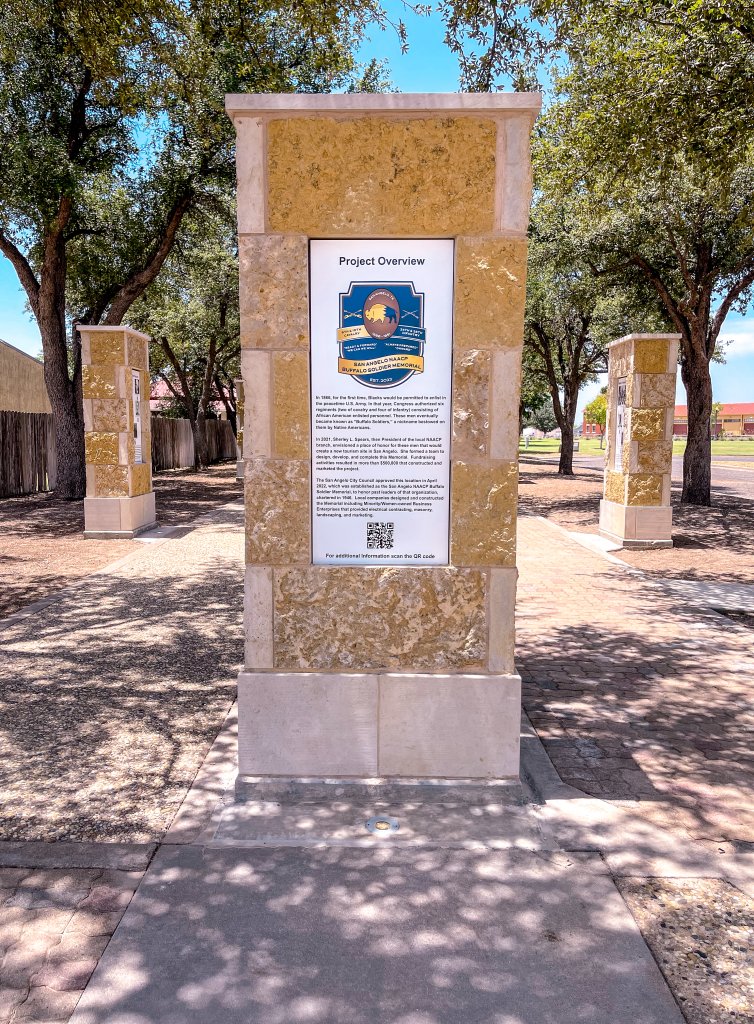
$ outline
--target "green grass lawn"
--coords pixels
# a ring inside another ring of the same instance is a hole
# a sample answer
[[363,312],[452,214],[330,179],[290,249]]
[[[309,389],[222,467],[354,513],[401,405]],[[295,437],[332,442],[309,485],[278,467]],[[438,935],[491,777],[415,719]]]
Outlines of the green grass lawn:
[[[754,455],[754,438],[743,440],[721,440],[712,442],[712,455],[732,455],[749,456]],[[559,450],[559,441],[555,439],[531,439],[527,449],[522,438],[518,449],[523,453],[534,454],[557,454]],[[604,448],[600,449],[599,438],[583,438],[579,439],[579,454],[597,455],[604,454]],[[681,455],[685,452],[686,441],[676,439],[673,445],[673,454]]]

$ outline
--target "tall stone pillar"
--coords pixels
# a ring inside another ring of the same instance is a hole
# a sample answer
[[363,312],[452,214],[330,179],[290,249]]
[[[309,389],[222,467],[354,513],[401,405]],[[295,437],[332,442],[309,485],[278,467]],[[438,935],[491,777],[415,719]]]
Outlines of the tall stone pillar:
[[600,504],[600,534],[626,548],[672,547],[671,473],[675,396],[679,334],[633,334],[613,342],[609,347],[608,382],[607,438],[603,499]]
[[239,677],[239,788],[250,779],[293,778],[492,779],[517,777],[519,768],[520,681],[514,666],[515,545],[518,468],[518,416],[530,191],[530,135],[541,101],[539,94],[491,95],[233,95],[225,105],[236,126],[242,363],[245,401],[246,521],[245,671]]
[[234,383],[236,398],[236,434],[237,460],[236,479],[242,481],[244,477],[245,468],[244,463],[243,445],[244,431],[244,390],[243,379],[236,379]]
[[79,326],[82,344],[86,471],[85,536],[91,538],[132,537],[155,525],[155,497],[152,489],[150,391],[148,336],[127,327]]

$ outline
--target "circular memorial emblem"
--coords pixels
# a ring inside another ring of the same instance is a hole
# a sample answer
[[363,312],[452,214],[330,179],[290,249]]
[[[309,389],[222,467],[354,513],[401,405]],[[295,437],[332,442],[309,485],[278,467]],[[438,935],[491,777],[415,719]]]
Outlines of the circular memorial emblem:
[[400,320],[400,308],[398,300],[394,293],[388,289],[378,287],[368,295],[363,307],[363,321],[365,329],[370,336],[378,340],[383,340],[392,336],[398,327]]

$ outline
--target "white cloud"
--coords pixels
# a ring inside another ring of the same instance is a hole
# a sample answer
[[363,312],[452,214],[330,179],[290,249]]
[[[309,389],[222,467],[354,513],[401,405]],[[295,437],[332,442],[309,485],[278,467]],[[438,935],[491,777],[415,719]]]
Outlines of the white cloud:
[[734,329],[728,329],[724,326],[720,334],[720,339],[724,342],[731,342],[725,345],[724,351],[726,360],[754,355],[754,321],[743,321],[735,324]]

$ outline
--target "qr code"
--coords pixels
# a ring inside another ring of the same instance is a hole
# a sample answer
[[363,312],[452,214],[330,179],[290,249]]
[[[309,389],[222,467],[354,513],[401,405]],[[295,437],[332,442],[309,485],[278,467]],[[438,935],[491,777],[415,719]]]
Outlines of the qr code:
[[394,522],[369,522],[367,525],[367,549],[392,549],[394,546]]

